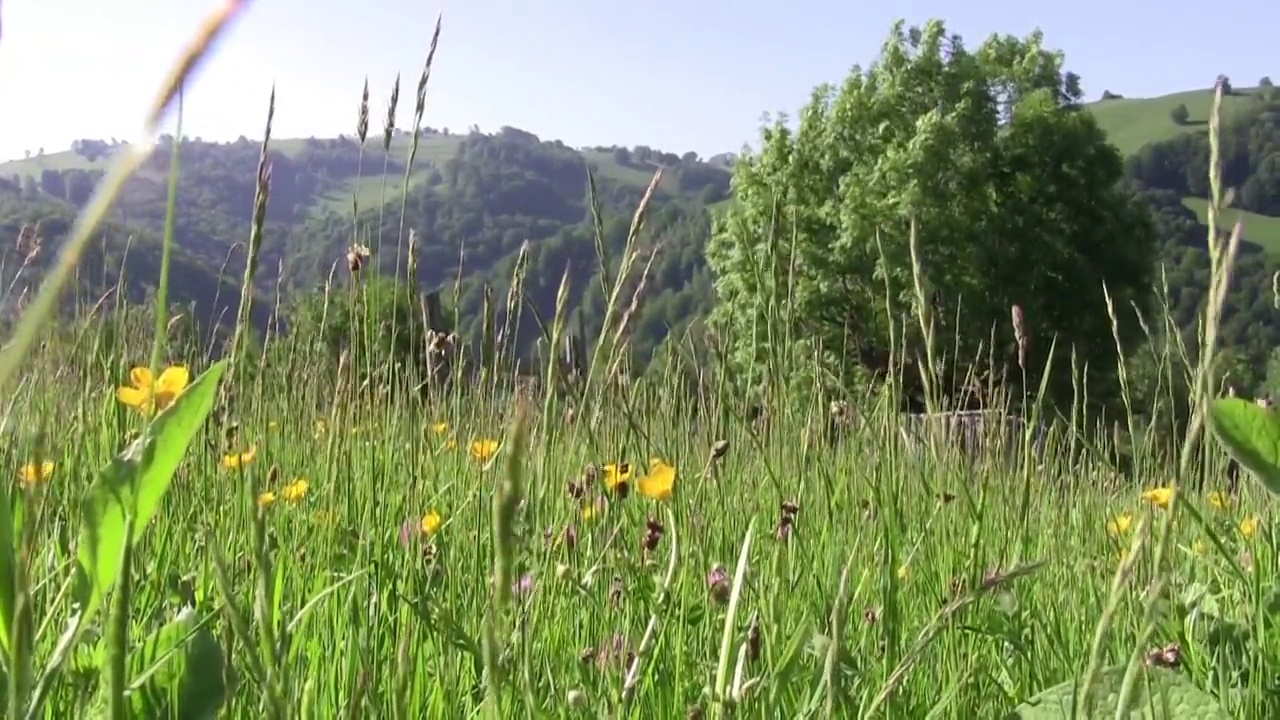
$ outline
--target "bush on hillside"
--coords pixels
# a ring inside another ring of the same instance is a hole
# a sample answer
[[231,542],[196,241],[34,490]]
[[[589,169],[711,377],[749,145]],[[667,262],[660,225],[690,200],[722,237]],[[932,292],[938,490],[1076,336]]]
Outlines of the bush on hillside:
[[336,364],[345,352],[361,383],[376,377],[385,381],[404,382],[445,381],[449,374],[447,358],[431,352],[433,339],[452,334],[453,318],[445,311],[438,292],[420,293],[416,288],[383,276],[371,275],[366,278],[353,278],[353,284],[346,287],[315,291],[302,296],[290,314],[294,330],[304,336],[317,338],[317,346]]

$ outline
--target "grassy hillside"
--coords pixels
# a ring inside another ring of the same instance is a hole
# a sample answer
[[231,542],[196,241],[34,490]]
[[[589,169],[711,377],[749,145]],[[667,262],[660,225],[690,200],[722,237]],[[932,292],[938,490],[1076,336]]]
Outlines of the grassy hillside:
[[[1146,148],[1196,132],[1205,133],[1215,92],[1211,87],[1150,98],[1110,98],[1091,103],[1086,107],[1093,113],[1113,144],[1127,157],[1138,155]],[[1273,211],[1261,212],[1233,209],[1222,219],[1229,224],[1241,219],[1244,227],[1243,239],[1263,248],[1270,253],[1280,254],[1280,219]],[[1244,121],[1247,125],[1259,111],[1260,96],[1264,94],[1259,88],[1236,88],[1223,97],[1222,120],[1225,127],[1236,121]],[[1183,187],[1183,205],[1195,213],[1201,223],[1207,219],[1207,192],[1205,187]],[[1189,121],[1180,125],[1171,120],[1171,110],[1184,104],[1189,112]],[[1228,178],[1224,182],[1239,191],[1247,178]],[[1245,160],[1255,168],[1264,158],[1240,158],[1236,161]],[[1168,177],[1167,190],[1182,182],[1173,177]],[[1152,185],[1152,168],[1148,168],[1143,181]]]
[[[311,197],[303,199],[305,206],[315,217],[327,212],[350,213],[354,198],[358,208],[368,209],[398,198],[405,179],[403,164],[410,152],[412,135],[401,133],[392,138],[389,153],[383,154],[380,136],[367,139],[360,175],[353,173],[329,178]],[[0,178],[31,176],[39,178],[44,171],[106,171],[110,157],[90,158],[69,149],[0,163]],[[600,178],[641,188],[646,187],[653,175],[664,163],[646,159],[633,159],[625,165],[620,164],[611,149],[591,148],[577,151]],[[409,181],[410,189],[419,185],[457,154],[459,148],[470,135],[432,132],[421,136]],[[297,161],[302,159],[318,145],[339,142],[343,139],[287,138],[272,140],[271,149],[281,156]],[[154,167],[139,173],[136,183],[163,185],[164,167]],[[673,194],[681,192],[669,173],[660,187]],[[392,160],[385,174],[383,160],[388,157]],[[216,147],[221,145],[210,143],[200,144]],[[724,171],[717,165],[714,169]]]
[[[1227,228],[1239,220],[1243,226],[1242,236],[1244,240],[1259,245],[1271,253],[1280,254],[1280,218],[1234,209],[1230,209],[1223,213],[1219,223]],[[1195,213],[1200,223],[1207,223],[1207,200],[1199,198],[1189,197],[1183,199],[1183,205]]]
[[[1214,94],[1212,87],[1149,98],[1121,98],[1101,100],[1088,105],[1113,144],[1126,156],[1133,154],[1146,144],[1168,139],[1187,132],[1206,129]],[[1232,93],[1224,98],[1222,115],[1225,123],[1252,104],[1257,88],[1234,88]],[[1189,112],[1190,121],[1182,125],[1175,124],[1169,114],[1177,105],[1185,105]]]
[[[646,235],[665,244],[646,287],[649,299],[634,320],[644,338],[634,344],[646,358],[670,328],[683,328],[706,313],[712,294],[701,247],[709,233],[705,209],[728,196],[730,174],[722,164],[645,148],[572,148],[511,127],[493,134],[425,132],[409,165],[412,136],[401,133],[384,152],[380,133],[362,145],[350,137],[273,139],[267,160],[272,176],[254,290],[273,298],[279,286],[286,302],[327,283],[354,241],[371,246],[383,271],[404,273],[408,230],[414,231],[418,285],[424,288],[450,287],[461,277],[457,301],[465,332],[481,314],[486,286],[502,287],[509,279],[522,246],[529,242],[532,273],[525,290],[530,303],[547,317],[552,313],[559,280],[568,268],[571,282],[570,310],[581,313],[587,326],[604,315],[605,300],[594,282],[597,220],[612,264],[619,263],[637,205],[656,171],[664,171],[647,220]],[[186,257],[208,278],[243,276],[244,246],[252,220],[261,147],[252,140],[240,139],[231,143],[186,142],[182,145],[176,238]],[[40,213],[23,221],[36,222],[57,207],[68,214],[84,203],[118,147],[82,140],[71,150],[0,164],[0,186],[13,200],[39,206]],[[162,144],[128,185],[114,212],[121,225],[156,238],[164,227],[170,146]],[[595,175],[595,209],[586,202],[588,168]],[[207,305],[213,293],[202,290],[195,299]]]

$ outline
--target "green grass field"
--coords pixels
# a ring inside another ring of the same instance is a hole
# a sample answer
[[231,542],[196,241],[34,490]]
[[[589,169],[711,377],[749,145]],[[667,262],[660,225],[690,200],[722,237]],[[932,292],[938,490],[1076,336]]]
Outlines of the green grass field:
[[[185,596],[234,648],[240,682],[228,712],[233,717],[261,717],[266,690],[249,670],[265,627],[276,626],[279,666],[273,681],[284,705],[328,716],[358,703],[376,717],[454,717],[475,707],[483,693],[484,633],[495,624],[509,714],[519,705],[554,716],[608,716],[628,705],[642,717],[680,717],[694,707],[710,710],[722,661],[751,688],[738,701],[752,716],[796,715],[815,698],[866,711],[886,691],[895,717],[1000,717],[1023,698],[1079,674],[1124,551],[1166,513],[1140,493],[1163,482],[1155,472],[1141,486],[1119,488],[1093,466],[1069,463],[1059,450],[1026,481],[988,458],[975,469],[894,444],[891,426],[865,428],[832,448],[808,431],[826,420],[821,408],[796,405],[787,423],[760,440],[738,416],[688,423],[655,405],[631,413],[610,409],[597,424],[533,415],[526,443],[508,436],[512,406],[497,396],[422,404],[394,391],[363,396],[315,381],[312,365],[299,359],[265,367],[257,385],[243,384],[233,436],[212,425],[198,435],[134,558],[135,643],[174,613]],[[37,457],[54,462],[51,474],[19,495],[34,520],[31,563],[37,610],[61,626],[67,609],[53,597],[68,556],[58,537],[77,522],[76,502],[142,418],[114,397],[149,342],[140,335],[110,354],[68,367],[53,347],[33,361],[16,426],[31,430],[6,447],[12,467]],[[1236,507],[1215,507],[1203,496],[1187,497],[1206,525],[1182,517],[1164,560],[1171,598],[1206,590],[1205,603],[1241,621],[1261,602],[1277,567],[1270,527],[1250,525],[1272,505],[1250,489]],[[1160,578],[1148,537],[1126,571],[1117,616],[1100,650],[1107,665],[1125,662],[1130,652],[1179,643],[1182,661],[1199,679],[1213,678],[1223,650],[1200,634],[1182,635],[1190,611],[1172,608],[1153,637],[1143,639],[1142,590]],[[494,493],[504,486],[525,504],[505,528],[513,537],[500,583],[515,588],[510,604],[488,621],[495,528]],[[654,457],[675,468],[669,499],[642,478]],[[596,468],[622,462],[636,469],[625,494]],[[34,443],[40,418],[75,430],[49,436],[39,454]],[[475,458],[472,443],[492,439],[502,443],[493,458]],[[232,606],[245,615],[247,638],[229,626]],[[1275,652],[1275,635],[1253,640],[1253,653]],[[207,361],[175,352],[171,360],[203,369]],[[92,681],[67,677],[69,685],[91,695]],[[225,458],[243,452],[253,460],[229,469]],[[718,440],[728,443],[723,458],[708,461]],[[1243,693],[1239,708],[1255,707],[1255,693]],[[740,557],[746,580],[733,593]],[[76,714],[68,698],[54,716]],[[228,566],[220,582],[214,553]],[[37,644],[47,654],[52,635]]]

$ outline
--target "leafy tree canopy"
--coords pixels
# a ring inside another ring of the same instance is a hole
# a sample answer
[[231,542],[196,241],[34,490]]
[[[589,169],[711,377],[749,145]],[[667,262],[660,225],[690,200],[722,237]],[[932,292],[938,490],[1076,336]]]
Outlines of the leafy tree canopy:
[[[992,371],[1020,382],[1010,312],[1020,305],[1032,338],[1026,365],[1026,381],[1035,384],[1056,339],[1059,364],[1072,348],[1094,383],[1111,383],[1116,359],[1107,295],[1117,317],[1122,341],[1138,330],[1133,309],[1146,307],[1156,240],[1149,214],[1121,184],[1124,162],[1089,113],[1082,110],[1079,77],[1064,71],[1062,54],[1044,48],[1038,31],[1023,39],[994,35],[973,52],[935,20],[922,29],[896,24],[869,70],[856,67],[840,87],[818,86],[793,131],[783,119],[764,129],[761,150],[739,158],[732,177],[737,204],[715,225],[707,252],[719,300],[712,319],[735,366],[756,383],[768,355],[806,361],[816,355],[822,382],[849,387],[868,371],[883,370],[897,330],[905,329],[911,356],[921,353],[914,280],[911,241],[913,231],[939,354],[952,377],[944,389],[955,393],[968,370]],[[764,330],[781,317],[790,337],[767,337]]]

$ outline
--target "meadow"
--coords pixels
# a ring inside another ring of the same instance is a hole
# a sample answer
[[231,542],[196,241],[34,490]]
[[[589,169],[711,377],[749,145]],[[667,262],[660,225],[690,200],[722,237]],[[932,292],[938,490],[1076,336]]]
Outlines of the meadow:
[[[938,434],[919,444],[903,440],[893,383],[850,408],[817,391],[774,394],[763,422],[732,387],[706,368],[685,368],[705,381],[694,404],[674,371],[625,382],[620,376],[629,300],[620,290],[639,253],[629,247],[585,381],[565,388],[553,363],[534,392],[516,392],[498,359],[426,393],[367,343],[337,359],[320,355],[308,337],[268,337],[255,348],[238,327],[228,349],[216,355],[166,308],[163,274],[155,309],[90,306],[73,319],[53,321],[54,299],[124,178],[142,159],[118,156],[0,356],[0,382],[9,388],[3,454],[14,480],[0,517],[0,665],[6,717],[643,717],[1273,717],[1277,711],[1275,614],[1280,611],[1271,495],[1250,478],[1229,494],[1224,454],[1210,438],[1202,455],[1194,438],[1215,393],[1207,378],[1219,302],[1206,308],[1208,357],[1194,367],[1166,366],[1196,378],[1190,451],[1175,459],[1155,442],[1134,444],[1132,472],[1122,477],[1100,459],[1110,429],[1052,416],[1034,401],[1027,412],[1053,426],[1044,456],[1023,453],[1011,464],[996,434],[977,456],[965,456]],[[362,291],[361,250],[353,247],[333,312]],[[197,60],[239,4],[228,3],[193,44],[189,60]],[[566,321],[560,311],[549,322],[550,347],[558,347]],[[1240,236],[1237,229],[1214,271],[1225,276]],[[155,103],[159,110],[175,100],[181,73]],[[1178,478],[1205,477],[1203,487],[1178,486]],[[425,73],[414,122],[421,124]]]

